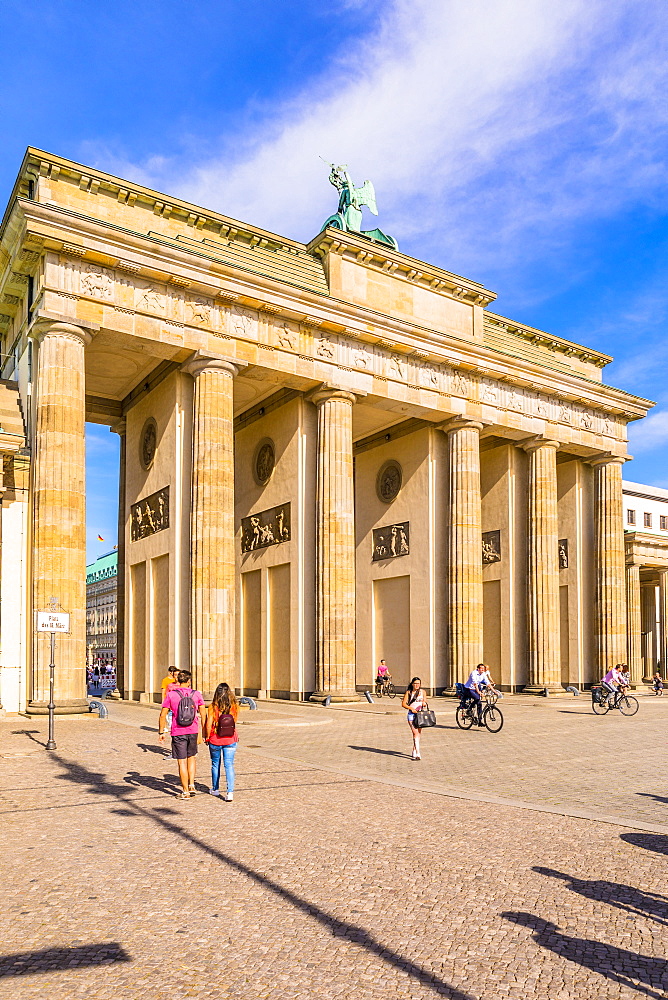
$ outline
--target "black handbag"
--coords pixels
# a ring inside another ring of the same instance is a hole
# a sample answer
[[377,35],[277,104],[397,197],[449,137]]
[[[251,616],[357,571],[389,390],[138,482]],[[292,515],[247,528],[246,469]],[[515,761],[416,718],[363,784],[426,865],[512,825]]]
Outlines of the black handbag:
[[431,710],[422,709],[414,713],[414,719],[413,724],[414,728],[428,728],[436,725],[436,718],[435,713]]

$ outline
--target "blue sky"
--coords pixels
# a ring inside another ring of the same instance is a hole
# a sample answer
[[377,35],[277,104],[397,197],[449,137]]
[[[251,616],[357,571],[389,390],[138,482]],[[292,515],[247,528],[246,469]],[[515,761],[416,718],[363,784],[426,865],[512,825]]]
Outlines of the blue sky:
[[[604,380],[658,402],[650,417],[629,430],[634,462],[625,468],[626,478],[668,486],[668,172],[668,5],[662,0],[330,0],[326,5],[297,0],[240,0],[89,3],[45,0],[33,5],[5,0],[0,6],[0,37],[4,38],[0,186],[6,198],[28,143],[131,178],[291,237],[310,239],[333,209],[333,195],[321,157],[347,163],[356,182],[368,177],[376,184],[381,227],[398,238],[404,251],[480,281],[498,293],[496,311],[614,355]],[[95,555],[115,543],[116,438],[104,427],[89,433],[89,534]]]

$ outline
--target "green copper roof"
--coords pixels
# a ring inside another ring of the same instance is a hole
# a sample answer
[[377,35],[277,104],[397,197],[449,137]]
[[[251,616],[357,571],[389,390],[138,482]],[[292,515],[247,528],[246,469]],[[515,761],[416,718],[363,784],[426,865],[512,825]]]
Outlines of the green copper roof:
[[94,562],[90,564],[86,567],[86,583],[89,584],[113,577],[117,575],[118,559],[118,552],[115,550],[101,556]]

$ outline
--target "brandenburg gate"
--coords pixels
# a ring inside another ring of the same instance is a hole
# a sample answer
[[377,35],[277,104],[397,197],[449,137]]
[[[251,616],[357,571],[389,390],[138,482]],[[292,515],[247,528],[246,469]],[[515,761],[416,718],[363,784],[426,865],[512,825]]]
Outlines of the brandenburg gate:
[[[339,211],[306,245],[36,149],[28,149],[2,224],[0,249],[3,389],[22,416],[29,464],[26,620],[53,600],[72,615],[72,633],[60,643],[55,699],[61,712],[85,708],[85,422],[106,423],[120,438],[119,553],[119,685],[129,699],[155,700],[168,663],[191,668],[205,695],[224,679],[244,693],[290,698],[353,699],[371,684],[379,658],[385,658],[399,686],[418,673],[429,690],[448,689],[483,659],[506,690],[555,690],[590,683],[628,654],[621,482],[629,421],[643,417],[651,403],[602,383],[602,370],[611,357],[493,313],[494,294],[478,283],[403,254],[382,231],[360,232],[361,204],[371,205],[372,187],[355,189],[340,167],[331,174],[341,195]],[[28,699],[31,711],[42,712],[48,699],[48,637],[36,639],[29,628]]]

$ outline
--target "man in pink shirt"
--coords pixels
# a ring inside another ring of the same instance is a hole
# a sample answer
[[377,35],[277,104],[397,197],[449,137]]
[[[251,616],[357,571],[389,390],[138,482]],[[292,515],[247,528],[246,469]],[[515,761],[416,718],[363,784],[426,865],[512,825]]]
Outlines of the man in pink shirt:
[[195,691],[190,687],[191,671],[181,670],[177,674],[176,682],[166,689],[159,720],[158,730],[160,742],[164,742],[166,724],[168,713],[172,712],[171,736],[172,744],[172,755],[177,761],[182,790],[180,798],[188,799],[195,794],[196,757],[199,739],[199,726],[204,727],[206,716],[203,697],[199,691]]

